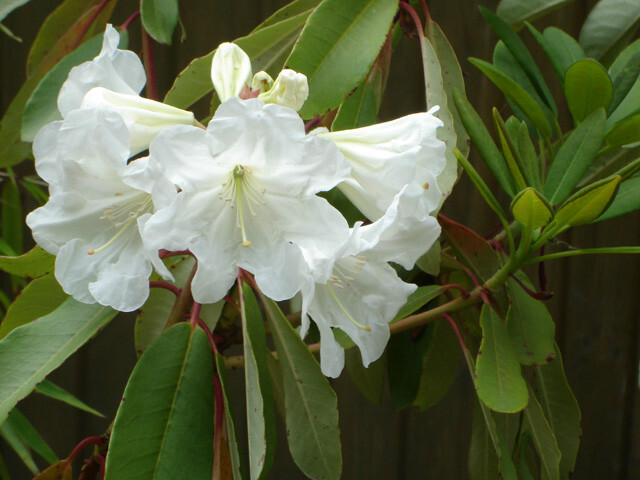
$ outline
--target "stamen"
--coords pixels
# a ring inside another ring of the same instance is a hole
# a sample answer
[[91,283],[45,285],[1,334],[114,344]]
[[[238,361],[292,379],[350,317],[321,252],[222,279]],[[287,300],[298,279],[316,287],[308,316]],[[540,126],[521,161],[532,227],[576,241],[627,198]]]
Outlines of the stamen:
[[330,284],[327,283],[326,285],[328,289],[334,300],[340,309],[350,321],[362,330],[370,332],[371,328],[368,326],[363,325],[355,320],[348,312],[342,304],[337,297]]
[[90,248],[87,252],[88,255],[93,255],[102,251],[110,245],[124,233],[127,229],[135,220],[135,218],[133,218],[128,222],[110,239],[104,244],[100,247],[96,249]]

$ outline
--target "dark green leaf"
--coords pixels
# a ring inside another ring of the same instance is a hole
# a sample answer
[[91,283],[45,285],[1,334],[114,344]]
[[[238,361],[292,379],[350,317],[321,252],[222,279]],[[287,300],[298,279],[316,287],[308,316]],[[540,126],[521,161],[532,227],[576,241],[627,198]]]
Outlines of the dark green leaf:
[[337,399],[327,380],[322,373],[319,365],[302,340],[282,313],[275,302],[267,300],[265,304],[270,328],[276,347],[282,371],[285,400],[285,420],[288,433],[288,442],[290,451],[295,462],[306,475],[317,480],[339,479],[342,466],[342,461],[338,423]]
[[505,325],[495,312],[487,305],[483,305],[480,322],[483,333],[482,340],[476,362],[476,388],[478,396],[483,403],[493,410],[500,412],[511,413],[519,411],[525,408],[529,397],[525,381],[522,377],[518,360]]
[[113,318],[117,312],[110,308],[97,305],[88,305],[69,298],[55,311],[37,321],[14,330],[0,342],[0,363],[5,373],[0,378],[0,424],[19,400],[31,392],[35,386],[87,341],[94,336],[96,332]]
[[364,367],[360,352],[358,348],[352,348],[345,351],[345,364],[351,378],[358,389],[370,402],[380,406],[382,403],[382,394],[384,389],[386,374],[386,356],[384,355],[375,361],[370,363],[368,367]]
[[31,281],[15,299],[8,309],[3,320],[0,324],[0,339],[6,337],[11,331],[20,326],[25,325],[56,310],[68,297],[59,285],[52,273]]
[[495,126],[498,133],[503,154],[511,175],[515,182],[519,191],[527,187],[527,185],[520,167],[522,163],[518,150],[504,122],[497,109],[494,107],[492,111]]
[[605,140],[610,147],[618,147],[635,143],[640,142],[640,112],[626,119],[614,126],[612,130],[606,135]]
[[532,21],[547,14],[555,9],[572,1],[573,0],[503,0],[498,4],[497,11],[498,15],[512,26],[517,27],[521,26],[524,21]]
[[10,425],[13,430],[19,437],[25,445],[37,453],[50,464],[56,463],[58,459],[55,453],[29,421],[16,407],[9,414],[5,422]]
[[39,470],[36,464],[29,448],[20,437],[10,423],[7,421],[0,425],[0,435],[14,451],[22,461],[26,467],[30,470],[32,474],[36,475]]
[[561,355],[556,345],[556,359],[547,365],[536,367],[535,371],[537,394],[547,419],[556,439],[558,447],[562,455],[560,462],[560,478],[564,479],[569,478],[573,470],[578,450],[581,434],[581,413],[575,397],[569,386],[564,372]]
[[178,0],[142,0],[140,10],[142,23],[146,32],[158,42],[170,45],[173,32],[179,20]]
[[16,253],[22,252],[23,247],[23,235],[24,215],[22,211],[22,204],[19,191],[17,185],[13,179],[5,183],[2,195],[2,205],[1,209],[2,223],[2,237]]
[[217,373],[219,378],[223,396],[225,414],[227,437],[229,447],[232,466],[233,480],[243,480],[246,476],[246,467],[243,456],[241,454],[238,443],[238,437],[235,422],[235,416],[233,410],[233,403],[230,398],[226,375],[226,371],[224,359],[221,355],[216,355],[216,361]]
[[378,54],[384,42],[398,7],[397,0],[354,0],[347,2],[340,0],[324,0],[310,16],[302,33],[286,63],[288,67],[307,76],[309,87],[309,96],[299,113],[304,118],[311,118],[341,104],[352,89],[357,86],[366,75]]
[[475,407],[473,413],[473,419],[468,464],[468,471],[470,480],[480,480],[495,479],[499,478],[499,461],[489,431],[479,407]]
[[65,390],[49,381],[45,379],[36,386],[35,390],[36,392],[65,403],[76,408],[100,417],[104,417],[104,415],[89,406]]
[[429,302],[444,292],[444,289],[438,285],[430,285],[428,286],[420,286],[409,296],[406,303],[398,312],[391,323],[393,323],[412,314],[421,308]]
[[0,22],[10,13],[14,10],[23,5],[29,2],[29,0],[4,0],[0,6]]
[[[518,359],[522,365],[543,365],[555,358],[554,341],[555,326],[553,320],[546,307],[541,301],[533,298],[513,279],[508,279],[507,284],[511,305],[507,314],[506,326],[513,343]],[[532,286],[524,274],[518,276],[521,281],[530,288]]]
[[540,170],[539,162],[535,148],[531,140],[528,127],[525,121],[518,122],[515,117],[511,117],[507,122],[507,127],[511,133],[512,138],[515,140],[519,154],[521,163],[520,166],[528,185],[530,185],[539,191],[542,191],[542,185],[540,177]]
[[375,92],[376,87],[371,84],[366,78],[345,101],[340,107],[337,115],[332,124],[332,131],[364,127],[376,123],[379,104]]
[[273,396],[271,390],[271,385],[266,358],[268,354],[262,316],[259,306],[250,286],[244,284],[240,298],[243,338],[243,347],[245,354],[245,380],[247,411],[247,428],[249,443],[249,458],[250,476],[252,480],[257,479],[267,474],[272,464],[275,444],[275,414],[273,408]]
[[457,111],[466,130],[471,140],[477,149],[481,157],[502,188],[512,197],[516,194],[516,190],[513,180],[510,176],[506,162],[485,126],[480,117],[466,98],[463,93],[456,89],[453,92],[453,97]]
[[33,278],[42,276],[54,270],[55,257],[36,245],[32,250],[22,255],[15,257],[0,256],[0,270],[4,271],[10,274],[25,277],[29,277]]
[[6,464],[1,454],[0,455],[0,479],[5,480],[11,480],[10,477]]
[[545,112],[535,100],[519,85],[495,67],[487,62],[474,58],[470,58],[469,61],[483,72],[504,94],[509,99],[524,113],[543,136],[550,137],[552,132],[551,126]]
[[524,417],[528,428],[541,461],[543,473],[547,474],[545,478],[555,479],[559,479],[559,464],[561,457],[561,453],[559,449],[553,432],[535,395],[530,390],[529,402],[524,411]]
[[[613,79],[613,95],[612,100],[607,110],[609,114],[615,111],[620,104],[627,95],[640,76],[640,50],[638,50],[632,57],[628,59],[628,63],[621,68],[614,76],[613,65],[610,74]],[[640,41],[636,43],[640,46]]]
[[557,211],[555,219],[558,226],[576,226],[592,222],[600,216],[609,206],[615,197],[621,180],[621,176],[615,175],[585,187],[568,199]]
[[560,80],[564,81],[566,71],[575,63],[587,57],[579,44],[573,37],[556,27],[547,27],[541,35],[532,26],[528,25],[529,29],[533,33],[552,63]]
[[563,143],[554,160],[548,172],[544,187],[544,194],[552,205],[559,203],[570,194],[587,171],[596,157],[603,142],[606,116],[604,110],[599,109],[594,112],[575,129]]
[[422,410],[426,410],[441,400],[448,391],[455,378],[459,365],[460,357],[457,339],[453,330],[444,320],[434,322],[432,341],[423,360],[418,392],[412,404]]
[[618,191],[614,199],[608,208],[596,221],[608,220],[640,209],[640,176],[635,176],[621,183]]
[[180,323],[169,329],[145,351],[133,370],[115,419],[107,457],[106,480],[142,478],[183,478],[186,472],[190,478],[199,479],[212,478],[214,411],[213,359],[205,332],[199,328],[192,329],[188,324]]
[[567,70],[565,76],[564,91],[568,106],[576,124],[580,123],[586,119],[594,112],[601,108],[606,110],[611,102],[613,94],[613,86],[610,78],[604,67],[595,60],[588,58],[577,62]]
[[322,0],[295,0],[274,13],[254,29],[252,33],[287,19],[302,14],[310,14]]

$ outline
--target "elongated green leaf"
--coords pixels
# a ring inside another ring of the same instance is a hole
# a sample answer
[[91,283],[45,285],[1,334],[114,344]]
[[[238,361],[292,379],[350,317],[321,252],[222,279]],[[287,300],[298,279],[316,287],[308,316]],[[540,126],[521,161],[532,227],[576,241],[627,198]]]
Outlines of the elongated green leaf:
[[520,86],[495,67],[487,62],[474,58],[470,58],[469,61],[483,72],[504,94],[508,98],[515,103],[518,107],[529,119],[544,137],[550,137],[552,132],[551,126],[543,110],[533,98]]
[[243,456],[241,454],[238,443],[238,437],[235,422],[235,416],[233,410],[233,403],[229,394],[229,390],[224,359],[221,355],[216,355],[216,361],[217,373],[219,378],[223,396],[225,415],[227,439],[229,447],[232,466],[233,480],[242,480],[246,477],[245,473],[246,467]]
[[[555,325],[545,305],[540,301],[533,298],[513,279],[509,279],[507,283],[508,291],[511,304],[507,314],[506,326],[513,343],[519,362],[524,365],[544,365],[555,358],[554,340]],[[525,275],[518,275],[521,281],[531,288],[531,285]]]
[[515,27],[521,26],[524,21],[532,21],[543,16],[552,11],[572,1],[573,0],[501,0],[497,8],[497,14],[508,23]]
[[5,462],[1,454],[0,455],[0,479],[5,480],[11,480],[10,475]]
[[285,399],[285,419],[288,432],[289,449],[295,462],[306,475],[315,480],[324,480],[339,479],[342,465],[338,424],[337,399],[327,380],[322,374],[319,365],[299,336],[274,302],[267,300],[266,307],[271,332],[273,336],[282,370]]
[[498,133],[503,154],[511,175],[515,182],[519,191],[527,187],[527,185],[520,167],[522,163],[519,153],[514,141],[511,137],[509,132],[504,122],[497,109],[494,107],[492,111],[495,126]]
[[375,92],[376,87],[371,84],[366,78],[345,101],[340,107],[332,125],[333,131],[364,127],[376,123],[379,104]]
[[3,367],[3,373],[0,377],[0,424],[19,400],[32,391],[35,386],[87,341],[116,315],[116,311],[107,307],[83,304],[72,299],[68,299],[57,310],[33,323],[15,329],[0,342],[0,363]]
[[302,14],[310,14],[322,0],[295,0],[278,10],[270,16],[252,31],[255,32],[262,29],[287,19]]
[[577,192],[565,202],[557,212],[555,219],[558,226],[576,226],[591,222],[598,218],[609,206],[615,197],[621,180],[621,176],[616,175],[594,183]]
[[557,108],[547,85],[536,63],[523,42],[505,21],[499,16],[484,7],[480,7],[480,12],[522,68],[533,85],[536,91],[555,115],[557,115]]
[[580,35],[580,43],[588,56],[598,59],[605,58],[605,64],[608,58],[613,59],[629,37],[637,30],[640,20],[640,3],[634,0],[600,0],[589,14],[582,28]]
[[141,18],[144,28],[148,34],[152,36],[158,42],[170,45],[173,32],[179,20],[178,0],[142,0],[140,8]]
[[123,400],[117,412],[111,436],[107,458],[106,480],[130,479],[181,478],[187,471],[190,478],[212,478],[212,464],[214,413],[213,359],[205,332],[199,328],[192,329],[189,325],[183,323],[173,326],[146,350],[134,368],[124,393]]
[[6,337],[11,331],[20,326],[25,325],[52,312],[58,308],[68,297],[59,285],[52,273],[31,281],[15,299],[8,309],[4,318],[0,324],[0,339]]
[[543,471],[546,475],[546,478],[555,479],[559,478],[559,465],[561,457],[561,453],[558,447],[554,434],[535,395],[530,390],[529,402],[524,411],[524,417],[528,428],[541,461]]
[[409,296],[405,305],[400,309],[391,323],[393,323],[414,313],[436,297],[443,293],[444,289],[438,285],[431,285],[427,286],[420,286]]
[[65,403],[76,408],[100,417],[104,417],[104,415],[89,406],[62,388],[45,379],[36,386],[35,391],[46,396]]
[[14,10],[23,5],[29,2],[29,0],[4,0],[0,6],[0,22],[10,13]]
[[460,360],[459,349],[457,345],[457,339],[451,327],[444,321],[439,321],[434,323],[433,339],[424,357],[423,361],[418,390],[412,405],[422,410],[426,410],[440,401],[448,391],[454,380],[457,372]]
[[564,90],[569,109],[573,117],[576,124],[582,122],[598,109],[602,108],[606,110],[611,102],[613,94],[613,85],[605,68],[593,59],[587,58],[577,62],[566,71],[565,77]]
[[382,396],[385,384],[386,374],[386,366],[387,360],[385,354],[375,361],[370,363],[368,367],[364,367],[360,352],[358,348],[352,348],[345,351],[345,364],[351,378],[358,389],[370,402],[378,405],[382,405]]
[[571,390],[566,378],[560,353],[556,344],[556,359],[547,365],[536,367],[535,371],[537,394],[546,417],[556,439],[558,447],[562,455],[560,462],[560,478],[564,479],[569,478],[573,470],[579,446],[581,433],[581,413],[576,398]]
[[507,129],[510,133],[516,144],[517,151],[519,152],[520,168],[526,180],[527,184],[539,191],[542,191],[542,185],[540,177],[540,168],[538,156],[530,136],[529,129],[525,121],[520,121],[515,117],[510,117],[506,123]]
[[[475,407],[473,413],[473,418],[469,453],[468,464],[468,471],[470,480],[484,480],[488,479],[499,478],[499,460],[488,428],[483,415],[479,407]],[[495,435],[495,424],[492,424]]]
[[590,167],[596,157],[603,142],[606,116],[604,110],[599,109],[594,112],[575,129],[562,145],[555,158],[548,172],[544,187],[544,194],[552,205],[560,202],[570,194]]
[[[623,100],[629,93],[631,89],[640,76],[640,50],[637,50],[636,52],[620,70],[614,73],[615,63],[612,67],[610,74],[611,78],[613,78],[613,95],[612,100],[607,110],[608,114],[614,112]],[[640,40],[635,44],[640,48]]]
[[2,237],[8,244],[14,252],[22,252],[23,238],[23,219],[24,215],[22,211],[22,204],[19,191],[17,185],[13,179],[5,183],[2,194],[2,203],[1,207],[2,221]]
[[611,204],[607,209],[596,221],[601,221],[617,217],[640,209],[640,176],[635,176],[621,183],[618,191],[614,199]]
[[511,413],[519,411],[526,407],[529,396],[525,382],[521,375],[519,363],[506,327],[498,316],[488,305],[484,305],[480,317],[480,323],[483,333],[482,340],[476,362],[476,388],[478,396],[483,403],[493,410],[507,413]]
[[609,146],[616,147],[632,144],[640,142],[640,113],[629,117],[618,124],[606,135],[605,140]]
[[39,470],[34,460],[29,448],[20,437],[10,423],[7,421],[0,425],[0,435],[14,451],[22,461],[26,467],[30,470],[32,474],[36,475]]
[[307,76],[309,87],[309,96],[299,113],[304,118],[310,118],[338,106],[353,88],[357,86],[366,75],[378,54],[384,42],[398,7],[397,0],[354,0],[347,2],[340,0],[324,0],[315,10],[309,18],[301,35],[286,63],[288,67]]
[[25,444],[28,447],[37,453],[49,463],[52,464],[58,461],[56,454],[24,415],[15,407],[8,416],[6,421]]
[[470,138],[487,166],[502,188],[512,197],[516,194],[516,190],[513,180],[510,176],[506,162],[496,145],[481,119],[473,107],[459,90],[455,89],[453,92],[453,97],[457,111],[465,128],[468,133]]
[[527,27],[534,36],[549,58],[554,68],[559,79],[563,82],[565,77],[565,73],[568,68],[576,62],[585,58],[584,52],[577,41],[567,33],[555,27],[547,27],[541,35],[534,27],[527,23]]
[[42,24],[34,41],[31,46],[27,60],[27,72],[28,76],[33,75],[41,62],[55,46],[58,41],[73,25],[73,24],[95,5],[99,3],[99,0],[65,0],[50,14]]
[[247,428],[249,443],[249,458],[250,476],[252,480],[260,478],[267,474],[272,464],[275,444],[275,417],[270,379],[266,359],[268,353],[262,316],[256,299],[250,286],[243,285],[243,294],[240,298],[243,336],[243,346],[245,354],[245,378],[247,413]]
[[58,94],[62,85],[67,78],[71,68],[91,59],[98,55],[101,49],[103,35],[98,35],[85,43],[62,59],[41,81],[27,102],[25,107],[22,124],[22,141],[32,141],[39,130],[48,123],[62,118],[58,110],[57,103]]
[[[306,19],[309,15],[309,11],[268,26],[239,39],[234,42],[245,51],[252,61],[253,71],[266,70],[285,52],[289,49],[298,36]],[[179,74],[165,98],[164,102],[179,108],[187,108],[213,90],[213,85],[211,79],[211,63],[215,50],[207,55],[194,60]]]
[[524,225],[529,229],[534,229],[539,228],[547,224],[553,216],[553,212],[548,203],[541,194],[531,187],[520,192],[512,201],[511,208],[513,215],[516,220]]
[[15,257],[0,256],[0,270],[4,271],[12,275],[35,278],[42,276],[54,270],[55,257],[36,245],[32,250],[22,255]]

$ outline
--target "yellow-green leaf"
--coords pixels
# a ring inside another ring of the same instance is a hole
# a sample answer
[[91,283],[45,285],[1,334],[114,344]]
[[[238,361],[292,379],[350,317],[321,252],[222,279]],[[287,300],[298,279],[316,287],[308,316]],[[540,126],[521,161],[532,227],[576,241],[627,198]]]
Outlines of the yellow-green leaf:
[[598,218],[610,205],[616,194],[622,177],[617,175],[595,183],[584,188],[566,201],[561,208],[557,211],[555,219],[558,226],[576,226],[591,222]]
[[544,197],[532,187],[528,187],[519,193],[513,200],[511,206],[511,210],[516,220],[530,229],[535,229],[547,224],[553,216],[553,211]]

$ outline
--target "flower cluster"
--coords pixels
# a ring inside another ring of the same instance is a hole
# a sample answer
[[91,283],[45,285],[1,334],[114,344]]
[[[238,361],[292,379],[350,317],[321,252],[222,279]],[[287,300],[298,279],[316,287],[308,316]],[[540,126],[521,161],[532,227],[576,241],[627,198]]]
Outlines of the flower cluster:
[[[50,200],[26,219],[38,244],[56,256],[56,277],[65,291],[81,302],[105,304],[123,312],[138,309],[147,300],[152,269],[169,281],[172,276],[158,254],[162,251],[189,251],[198,261],[191,287],[195,302],[210,303],[223,299],[235,282],[240,268],[252,273],[263,294],[277,301],[302,296],[302,336],[313,319],[321,334],[321,363],[324,374],[337,377],[344,365],[344,351],[335,339],[333,329],[341,329],[359,346],[365,366],[380,356],[389,338],[388,324],[416,287],[401,281],[389,261],[410,269],[440,236],[438,223],[430,214],[442,203],[436,180],[444,167],[444,145],[434,134],[441,123],[431,112],[415,114],[390,122],[349,131],[331,132],[319,129],[308,134],[297,112],[309,95],[305,76],[285,68],[274,81],[265,71],[252,75],[249,57],[234,44],[221,44],[212,60],[212,83],[222,103],[205,129],[196,122],[192,113],[138,96],[146,81],[143,66],[134,53],[117,49],[118,33],[108,25],[100,55],[73,69],[59,94],[58,105],[63,118],[42,128],[33,143],[37,171],[50,185]],[[351,229],[341,213],[318,194],[338,187],[372,223],[357,222]]]

